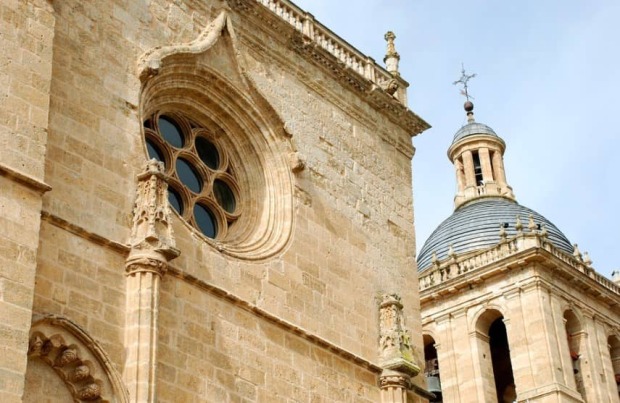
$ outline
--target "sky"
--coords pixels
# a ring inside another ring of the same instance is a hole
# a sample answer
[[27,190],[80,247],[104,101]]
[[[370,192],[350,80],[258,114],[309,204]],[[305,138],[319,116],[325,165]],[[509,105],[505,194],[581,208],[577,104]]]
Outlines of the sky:
[[391,29],[396,35],[396,48],[400,55],[400,75],[411,84],[408,90],[409,107],[433,127],[412,140],[417,150],[413,160],[414,213],[418,251],[435,228],[452,213],[455,184],[454,169],[446,154],[454,134],[467,121],[462,105],[465,100],[453,82],[460,78],[462,62],[468,73],[477,73],[468,86],[474,98],[476,121],[489,125],[508,144],[504,158],[507,178],[519,203],[535,210],[555,224],[583,252],[588,251],[597,271],[611,278],[612,270],[620,270],[620,256],[615,255],[620,238],[620,82],[620,0],[533,0],[509,1],[471,0],[467,2],[452,0],[294,0],[296,4],[355,47],[381,63],[385,52],[384,33]]

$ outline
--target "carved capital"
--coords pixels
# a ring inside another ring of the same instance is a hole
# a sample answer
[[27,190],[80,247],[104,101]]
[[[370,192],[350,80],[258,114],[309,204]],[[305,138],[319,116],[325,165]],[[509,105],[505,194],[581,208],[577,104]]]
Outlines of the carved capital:
[[379,379],[380,389],[393,388],[408,389],[410,385],[410,377],[404,374],[392,371],[384,371]]
[[140,256],[136,256],[138,257],[133,257],[127,260],[126,265],[126,274],[131,275],[138,273],[150,272],[158,275],[163,278],[167,270],[168,265],[165,260],[150,257]]
[[133,225],[129,243],[131,248],[130,257],[127,261],[134,260],[131,256],[152,253],[160,255],[168,261],[178,256],[179,252],[176,248],[170,220],[171,214],[168,202],[167,183],[164,175],[164,164],[153,159],[147,162],[143,171],[137,176],[138,182],[136,200],[134,205],[133,218]]
[[379,311],[380,321],[380,360],[382,368],[399,371],[409,376],[415,376],[420,372],[420,368],[415,362],[414,355],[414,351],[409,334],[404,325],[403,305],[399,296],[395,294],[387,294],[382,297]]

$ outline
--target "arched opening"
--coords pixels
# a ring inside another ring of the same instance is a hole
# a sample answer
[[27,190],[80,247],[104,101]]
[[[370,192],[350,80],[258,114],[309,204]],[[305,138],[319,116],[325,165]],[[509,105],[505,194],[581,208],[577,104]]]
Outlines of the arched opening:
[[610,354],[615,383],[619,398],[620,396],[620,338],[616,336],[610,336],[608,340],[609,350],[610,348]]
[[512,402],[516,401],[516,386],[515,386],[506,327],[503,316],[499,311],[491,309],[484,312],[480,317],[476,325],[476,331],[478,338],[479,357],[486,401],[492,401],[494,397],[498,402]]
[[489,331],[489,340],[494,377],[498,402],[513,402],[516,398],[516,393],[513,374],[506,328],[502,318],[497,318],[491,325]]
[[583,383],[583,379],[581,369],[581,362],[580,358],[581,354],[582,328],[581,323],[573,311],[567,310],[564,314],[564,320],[567,337],[567,341],[573,373],[577,391],[585,398],[585,391]]
[[440,377],[438,357],[435,340],[429,335],[423,335],[425,366],[425,374],[428,390],[437,397],[433,399],[429,402],[443,402]]

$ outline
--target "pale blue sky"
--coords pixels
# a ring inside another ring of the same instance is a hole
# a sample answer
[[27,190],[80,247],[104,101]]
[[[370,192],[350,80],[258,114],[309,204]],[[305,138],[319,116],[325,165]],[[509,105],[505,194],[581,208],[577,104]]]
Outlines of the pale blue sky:
[[445,154],[453,135],[466,121],[462,106],[464,100],[452,83],[460,77],[461,61],[469,72],[478,73],[469,86],[474,99],[476,120],[492,127],[507,143],[505,162],[508,181],[520,203],[546,216],[583,252],[588,250],[596,270],[607,276],[620,268],[620,259],[616,254],[620,237],[620,103],[620,0],[547,0],[498,1],[414,0],[296,0],[298,5],[361,51],[381,62],[385,51],[384,33],[390,29],[396,33],[396,47],[401,56],[401,75],[410,82],[409,107],[434,126],[413,140],[417,150],[414,160],[414,199],[417,251],[436,226],[452,213],[455,186],[454,169]]

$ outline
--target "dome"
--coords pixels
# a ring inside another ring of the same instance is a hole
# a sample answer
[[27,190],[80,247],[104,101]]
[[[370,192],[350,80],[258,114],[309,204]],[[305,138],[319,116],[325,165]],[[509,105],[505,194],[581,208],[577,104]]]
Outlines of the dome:
[[453,140],[453,144],[462,139],[469,136],[478,135],[489,135],[500,138],[499,137],[492,128],[484,124],[473,121],[461,127],[456,133]]
[[487,248],[496,245],[500,240],[499,229],[500,223],[509,223],[506,232],[508,237],[516,235],[516,217],[519,216],[523,225],[527,227],[530,213],[532,215],[535,223],[546,227],[548,234],[548,239],[553,245],[566,252],[572,254],[573,248],[566,236],[552,223],[540,214],[514,201],[502,198],[485,198],[472,201],[457,209],[450,217],[443,221],[425,242],[417,258],[419,270],[426,269],[431,265],[433,251],[435,251],[439,260],[447,259],[449,246],[451,243],[454,251],[458,254]]

